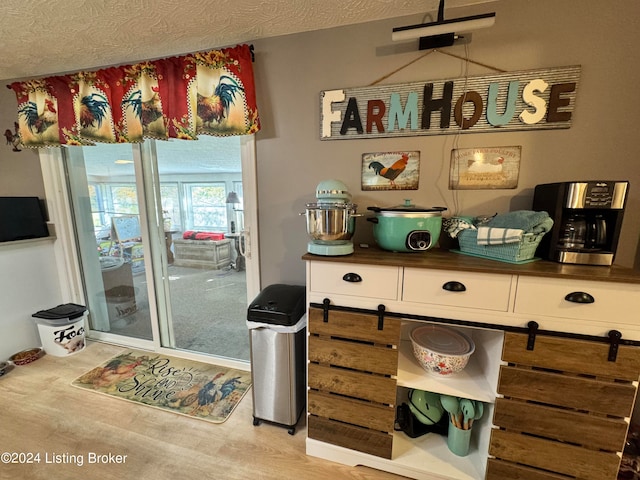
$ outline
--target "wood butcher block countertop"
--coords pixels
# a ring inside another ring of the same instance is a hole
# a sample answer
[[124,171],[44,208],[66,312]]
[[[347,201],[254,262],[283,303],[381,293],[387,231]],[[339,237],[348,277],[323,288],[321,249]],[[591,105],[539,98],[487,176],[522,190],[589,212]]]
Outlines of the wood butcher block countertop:
[[505,274],[583,280],[640,284],[640,270],[617,266],[594,266],[563,264],[545,260],[541,260],[523,264],[514,264],[493,260],[480,258],[462,254],[443,249],[432,249],[425,252],[407,253],[397,253],[385,251],[377,247],[364,247],[356,246],[353,254],[340,256],[324,256],[307,253],[302,256],[302,260],[322,261],[344,263],[450,270],[483,273]]

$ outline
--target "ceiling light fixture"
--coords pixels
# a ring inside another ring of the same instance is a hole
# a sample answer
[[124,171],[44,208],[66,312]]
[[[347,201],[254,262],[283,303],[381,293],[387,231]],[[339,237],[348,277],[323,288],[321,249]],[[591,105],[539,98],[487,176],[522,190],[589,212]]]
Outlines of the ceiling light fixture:
[[119,159],[114,161],[115,164],[131,164],[135,162],[133,160],[129,160]]
[[435,22],[393,28],[392,35],[392,41],[402,41],[415,39],[419,39],[419,50],[451,46],[458,37],[457,33],[465,33],[470,31],[493,26],[495,22],[495,12],[459,18],[448,20],[444,20],[444,0],[440,0],[438,12],[438,20]]

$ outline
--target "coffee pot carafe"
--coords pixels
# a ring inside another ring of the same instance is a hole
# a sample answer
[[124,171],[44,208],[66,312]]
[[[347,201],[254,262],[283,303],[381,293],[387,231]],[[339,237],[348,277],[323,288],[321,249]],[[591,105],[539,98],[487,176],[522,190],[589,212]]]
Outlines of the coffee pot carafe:
[[579,250],[585,248],[587,237],[587,224],[584,215],[571,215],[563,222],[562,231],[559,240],[559,247],[565,249],[575,249]]

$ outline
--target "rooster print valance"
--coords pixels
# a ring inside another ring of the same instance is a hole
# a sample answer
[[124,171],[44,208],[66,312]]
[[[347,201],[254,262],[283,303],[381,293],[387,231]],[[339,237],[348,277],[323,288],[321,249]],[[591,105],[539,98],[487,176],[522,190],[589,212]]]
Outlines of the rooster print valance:
[[245,135],[257,132],[260,127],[256,103],[251,51],[249,45],[240,45],[233,48],[222,49],[98,70],[17,82],[7,86],[16,92],[18,103],[18,128],[22,145],[33,148],[67,145],[92,145],[97,142],[110,143],[136,143],[148,138],[165,140],[171,138],[194,140],[201,134],[219,136]]

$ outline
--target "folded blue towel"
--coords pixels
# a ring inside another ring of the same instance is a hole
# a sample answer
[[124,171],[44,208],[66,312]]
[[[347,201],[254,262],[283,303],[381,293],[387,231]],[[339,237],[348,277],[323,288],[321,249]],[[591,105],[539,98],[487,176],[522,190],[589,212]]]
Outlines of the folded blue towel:
[[543,234],[550,231],[555,223],[551,217],[548,217],[541,222],[541,223],[534,227],[532,231],[529,233],[539,234]]
[[553,225],[553,221],[545,211],[536,212],[534,211],[520,210],[502,214],[498,214],[489,221],[486,226],[494,228],[502,228],[517,229],[521,230],[525,233],[543,233],[549,231]]

